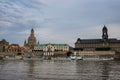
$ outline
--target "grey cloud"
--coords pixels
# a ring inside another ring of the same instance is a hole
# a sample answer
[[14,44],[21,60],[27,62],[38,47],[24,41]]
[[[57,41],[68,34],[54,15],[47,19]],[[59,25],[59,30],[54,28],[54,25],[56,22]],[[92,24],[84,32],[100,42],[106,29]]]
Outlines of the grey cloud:
[[[4,31],[5,30],[9,31],[9,34],[8,36],[5,35],[12,43],[12,39],[18,35],[22,36],[21,39],[21,40],[27,36],[29,34],[19,34],[19,32],[25,32],[33,28],[37,29],[37,34],[35,35],[38,35],[40,40],[43,42],[45,41],[43,40],[49,40],[55,42],[64,42],[66,41],[73,44],[74,43],[74,39],[78,37],[89,38],[96,38],[98,34],[98,37],[101,37],[101,29],[105,23],[106,24],[109,26],[110,24],[114,26],[113,24],[120,24],[119,23],[120,21],[120,8],[119,10],[120,4],[120,0],[0,0],[0,31]],[[8,37],[9,36],[13,35],[14,33],[14,35],[12,38]],[[119,26],[120,25],[117,25],[118,27],[114,27],[118,29],[119,29]],[[3,32],[0,35],[1,37],[2,36]],[[71,40],[73,41],[68,41],[67,39]],[[116,37],[119,37],[117,34]],[[42,38],[44,39],[41,40],[41,37]],[[114,32],[117,30],[115,29],[114,29],[115,31]],[[100,33],[95,33],[98,32]],[[63,38],[65,39],[60,39]],[[47,7],[46,5],[47,3]]]

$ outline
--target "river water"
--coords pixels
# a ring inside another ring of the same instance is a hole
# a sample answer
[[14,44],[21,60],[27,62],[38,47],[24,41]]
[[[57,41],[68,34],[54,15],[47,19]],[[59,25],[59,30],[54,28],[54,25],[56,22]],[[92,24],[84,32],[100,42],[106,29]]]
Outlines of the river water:
[[6,60],[4,61],[0,61],[0,80],[120,80],[120,61],[79,61],[61,60],[50,60],[32,61],[16,60],[12,60],[10,61]]

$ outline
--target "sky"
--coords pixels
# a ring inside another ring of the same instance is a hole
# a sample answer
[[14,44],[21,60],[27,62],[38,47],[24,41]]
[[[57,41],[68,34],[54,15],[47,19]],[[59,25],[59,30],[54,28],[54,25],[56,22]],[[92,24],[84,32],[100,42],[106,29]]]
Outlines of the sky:
[[106,25],[108,29],[109,38],[115,38],[120,39],[120,0],[0,0],[0,39],[5,39],[11,44],[19,44],[22,46],[24,43],[25,39],[27,40],[30,34],[30,30],[33,28],[35,32],[35,35],[40,44],[49,43],[65,43],[71,45],[69,46],[74,46],[74,44],[78,38],[84,39],[101,38],[102,34],[102,29],[104,25]]

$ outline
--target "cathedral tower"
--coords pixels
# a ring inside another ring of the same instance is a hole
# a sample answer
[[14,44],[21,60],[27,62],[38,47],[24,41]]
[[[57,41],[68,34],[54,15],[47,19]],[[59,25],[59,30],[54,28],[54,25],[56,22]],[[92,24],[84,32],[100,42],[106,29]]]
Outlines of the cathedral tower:
[[31,29],[31,31],[30,35],[28,39],[28,46],[31,46],[29,47],[34,46],[35,43],[36,45],[36,37],[34,35],[34,29]]

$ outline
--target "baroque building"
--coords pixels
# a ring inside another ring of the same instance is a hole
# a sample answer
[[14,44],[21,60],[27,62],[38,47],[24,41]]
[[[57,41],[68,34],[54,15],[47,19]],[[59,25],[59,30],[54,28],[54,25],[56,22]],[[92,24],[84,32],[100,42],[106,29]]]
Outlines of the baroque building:
[[63,52],[68,52],[70,50],[70,46],[67,44],[52,44],[48,43],[50,44],[36,44],[34,47],[34,51],[38,51],[47,52],[60,52],[58,51]]
[[111,50],[115,51],[120,52],[120,40],[118,40],[115,38],[109,38],[108,35],[108,30],[106,26],[104,26],[102,30],[102,38],[100,39],[80,39],[79,37],[75,43],[75,50],[88,51],[90,51],[103,50],[101,49],[105,50],[103,49]]
[[21,47],[17,44],[13,44],[9,45],[7,52],[21,52]]
[[38,53],[43,55],[41,56],[55,56],[53,57],[57,56],[55,57],[60,56],[58,57],[62,56],[66,56],[66,54],[70,52],[72,50],[72,46],[71,48],[68,44],[52,44],[48,43],[50,44],[36,44],[34,47],[33,52]]
[[34,29],[31,29],[31,32],[29,38],[28,36],[28,41],[25,40],[24,45],[25,46],[27,46],[31,48],[32,50],[33,48],[36,43],[36,38],[34,34]]

